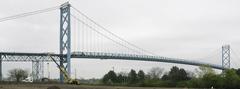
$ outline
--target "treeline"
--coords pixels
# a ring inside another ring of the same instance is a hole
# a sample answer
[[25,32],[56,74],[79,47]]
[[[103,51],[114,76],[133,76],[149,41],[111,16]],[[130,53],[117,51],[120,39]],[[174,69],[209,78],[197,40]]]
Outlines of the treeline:
[[207,72],[200,76],[192,79],[186,83],[187,85],[187,86],[199,88],[211,88],[209,87],[224,89],[240,89],[240,69],[228,69],[230,70],[226,70],[220,74],[216,74],[215,72]]
[[102,79],[102,83],[106,85],[113,85],[132,86],[153,87],[179,87],[200,88],[212,88],[233,89],[240,89],[240,69],[233,69],[225,70],[223,73],[219,74],[215,73],[215,71],[209,67],[208,66],[204,66],[200,67],[199,68],[196,72],[197,73],[187,72],[185,69],[176,67],[177,66],[173,66],[168,72],[164,73],[162,68],[155,67],[157,68],[153,68],[147,73],[143,72],[145,71],[140,70],[136,72],[133,68],[130,72],[126,73],[123,72],[117,73],[111,70],[107,74],[106,73]]

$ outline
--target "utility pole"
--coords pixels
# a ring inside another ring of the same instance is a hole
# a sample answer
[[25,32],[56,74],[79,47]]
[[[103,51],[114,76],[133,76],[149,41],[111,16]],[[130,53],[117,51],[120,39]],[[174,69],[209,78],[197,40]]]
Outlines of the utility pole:
[[50,79],[50,74],[49,63],[47,63],[48,76],[48,79]]
[[77,79],[77,71],[75,67],[75,79]]
[[113,72],[114,70],[114,65],[112,68]]

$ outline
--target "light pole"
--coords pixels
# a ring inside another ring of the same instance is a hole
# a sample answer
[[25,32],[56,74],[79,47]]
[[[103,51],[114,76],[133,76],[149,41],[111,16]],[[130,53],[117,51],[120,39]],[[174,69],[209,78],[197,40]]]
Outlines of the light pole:
[[114,65],[112,68],[113,72],[114,70]]
[[75,67],[75,79],[77,79],[77,71]]
[[49,67],[49,63],[47,63],[48,73],[48,79],[50,79],[50,72]]

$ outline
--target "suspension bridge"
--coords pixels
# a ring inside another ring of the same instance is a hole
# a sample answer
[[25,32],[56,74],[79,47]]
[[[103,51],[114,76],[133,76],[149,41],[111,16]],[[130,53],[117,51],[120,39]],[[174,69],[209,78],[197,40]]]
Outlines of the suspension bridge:
[[[172,58],[168,57],[158,56],[155,54],[133,44],[127,41],[108,30],[93,20],[73,6],[72,7],[69,3],[65,3],[60,6],[53,7],[35,11],[31,12],[24,13],[12,16],[7,17],[0,19],[0,22],[16,19],[47,12],[60,9],[60,33],[59,40],[60,38],[59,47],[59,53],[53,53],[49,52],[43,53],[35,53],[13,52],[0,52],[0,80],[2,80],[2,62],[13,62],[11,61],[20,62],[33,62],[33,73],[34,79],[38,79],[42,76],[38,76],[42,73],[41,68],[43,62],[51,62],[50,56],[55,59],[60,63],[60,66],[64,67],[71,76],[71,58],[79,58],[102,59],[110,59],[127,60],[144,61],[161,62],[182,64],[189,65],[198,66],[207,65],[213,68],[222,70],[230,68],[230,46],[226,45],[222,47],[222,64],[217,64],[209,63],[198,61],[193,61],[190,59]],[[60,71],[60,81],[63,82],[64,80],[63,74]],[[73,11],[77,12],[75,14],[71,13]],[[72,40],[73,37],[76,40]],[[74,48],[75,51],[71,50]]]

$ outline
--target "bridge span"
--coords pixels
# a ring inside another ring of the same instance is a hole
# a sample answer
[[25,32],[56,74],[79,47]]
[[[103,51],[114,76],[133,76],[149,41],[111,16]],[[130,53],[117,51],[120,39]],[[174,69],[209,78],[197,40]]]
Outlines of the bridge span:
[[[211,67],[211,68],[223,70],[224,69],[226,69],[221,66],[223,65],[219,65],[208,63],[196,61],[191,61],[186,59],[174,58],[165,57],[159,56],[143,55],[131,54],[111,53],[95,52],[72,52],[71,54],[71,58],[81,58],[98,59],[110,59],[127,60],[143,61],[156,62],[160,62],[173,63],[189,65],[198,66],[207,65]],[[60,61],[60,56],[66,57],[66,55],[63,55],[51,53],[25,53],[7,52],[0,52],[1,61],[6,62],[14,61],[19,62],[29,62],[36,61],[51,62],[50,55],[58,61]]]

